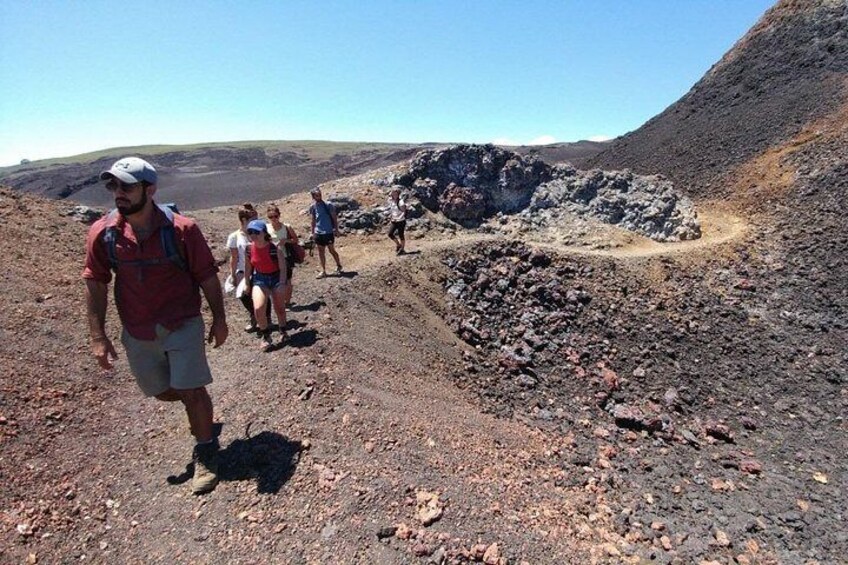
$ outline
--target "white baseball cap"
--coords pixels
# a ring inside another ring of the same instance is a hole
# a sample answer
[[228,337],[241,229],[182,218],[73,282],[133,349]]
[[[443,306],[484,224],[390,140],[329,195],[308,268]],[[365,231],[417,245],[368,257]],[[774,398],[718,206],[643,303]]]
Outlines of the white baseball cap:
[[106,182],[113,177],[124,183],[129,184],[134,184],[140,182],[146,182],[150,184],[156,184],[157,180],[157,173],[154,167],[149,163],[141,158],[133,157],[126,157],[115,162],[109,170],[101,172],[99,179]]

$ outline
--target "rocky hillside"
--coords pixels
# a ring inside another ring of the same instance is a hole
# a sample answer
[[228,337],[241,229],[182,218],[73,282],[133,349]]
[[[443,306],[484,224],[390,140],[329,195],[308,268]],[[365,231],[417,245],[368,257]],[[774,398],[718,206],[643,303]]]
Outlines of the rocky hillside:
[[605,168],[628,167],[645,174],[664,173],[692,196],[727,196],[735,191],[727,175],[751,160],[792,142],[806,142],[815,137],[822,124],[836,119],[846,99],[845,80],[848,67],[848,13],[844,2],[837,0],[783,0],[771,9],[685,96],[637,130],[614,141],[609,148],[589,160],[590,165]]
[[784,283],[769,305],[785,318],[813,320],[842,320],[837,324],[844,330],[848,307],[845,283],[848,278],[848,221],[843,209],[848,197],[848,89],[848,7],[845,2],[830,0],[789,0],[779,2],[680,100],[638,130],[612,143],[609,149],[589,160],[593,165],[607,167],[632,167],[636,172],[666,174],[680,190],[698,198],[724,199],[755,219],[760,236],[749,251],[750,257],[780,265],[778,275]]
[[[0,373],[0,455],[0,562],[306,563],[465,564],[586,563],[841,564],[848,553],[848,477],[844,455],[848,450],[848,223],[843,209],[848,195],[848,108],[843,99],[845,2],[782,1],[678,103],[591,162],[617,174],[550,167],[533,157],[471,146],[435,149],[390,167],[324,184],[326,195],[345,194],[344,226],[373,212],[375,230],[386,220],[375,211],[396,181],[422,200],[408,229],[408,255],[398,257],[383,231],[352,229],[336,241],[345,268],[343,274],[317,280],[315,257],[296,268],[287,346],[261,354],[254,336],[237,330],[247,319],[237,300],[227,299],[230,341],[208,353],[216,382],[211,386],[222,447],[222,482],[212,494],[196,498],[187,491],[189,444],[182,410],[140,398],[122,357],[108,376],[94,369],[80,325],[84,309],[79,277],[84,230],[62,203],[0,189],[0,240],[27,241],[34,250],[0,281]],[[662,244],[595,220],[607,214],[641,225],[684,201],[657,174],[665,175],[707,216],[699,239]],[[222,261],[226,234],[236,227],[236,209],[221,207],[193,212]],[[301,192],[277,200],[284,218],[303,233],[309,196]],[[569,222],[569,244],[560,244],[537,220]],[[499,210],[513,205],[523,226],[513,231],[482,228],[510,221]],[[264,163],[260,154],[241,174],[306,165]],[[622,242],[616,250],[584,245],[599,238]],[[106,331],[117,339],[118,327],[112,306]],[[742,226],[723,232],[719,219],[731,217]]]

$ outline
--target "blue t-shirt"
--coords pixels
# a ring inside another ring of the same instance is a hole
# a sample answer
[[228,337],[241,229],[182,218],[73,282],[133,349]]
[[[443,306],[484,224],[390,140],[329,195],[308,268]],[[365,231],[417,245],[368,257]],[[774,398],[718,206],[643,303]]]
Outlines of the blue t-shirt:
[[332,204],[322,201],[320,202],[313,202],[309,209],[310,213],[315,220],[315,234],[330,234],[334,233],[334,229],[332,215],[334,208]]

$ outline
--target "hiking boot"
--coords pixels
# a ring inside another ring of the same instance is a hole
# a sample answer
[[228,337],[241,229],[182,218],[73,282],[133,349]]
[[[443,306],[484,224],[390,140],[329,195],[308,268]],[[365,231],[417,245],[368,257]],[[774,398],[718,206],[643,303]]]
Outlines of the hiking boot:
[[199,444],[195,446],[193,454],[194,468],[194,473],[191,484],[191,489],[193,494],[203,494],[212,491],[215,487],[218,481],[218,477],[219,457],[218,458],[219,447],[216,440],[208,444]]

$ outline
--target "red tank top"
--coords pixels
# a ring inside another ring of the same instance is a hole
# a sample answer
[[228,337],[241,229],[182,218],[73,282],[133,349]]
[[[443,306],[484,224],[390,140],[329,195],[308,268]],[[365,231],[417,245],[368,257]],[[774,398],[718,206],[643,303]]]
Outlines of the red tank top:
[[279,271],[279,264],[271,255],[271,249],[273,244],[270,243],[263,247],[258,247],[255,243],[251,243],[249,251],[249,259],[254,270],[261,274],[271,274]]

